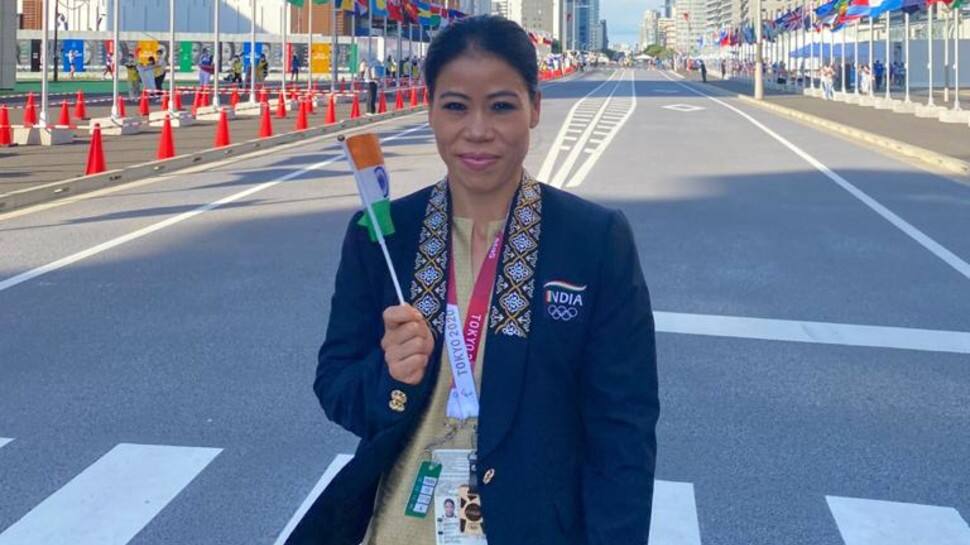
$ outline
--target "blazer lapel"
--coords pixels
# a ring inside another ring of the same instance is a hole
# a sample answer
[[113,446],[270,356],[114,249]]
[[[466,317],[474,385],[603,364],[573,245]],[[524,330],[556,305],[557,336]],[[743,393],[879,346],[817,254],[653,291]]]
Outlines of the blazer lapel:
[[478,436],[478,454],[480,459],[496,448],[501,441],[515,417],[521,395],[527,360],[535,290],[535,277],[541,228],[541,184],[526,174],[515,197],[506,227],[501,266],[494,285],[484,358]]

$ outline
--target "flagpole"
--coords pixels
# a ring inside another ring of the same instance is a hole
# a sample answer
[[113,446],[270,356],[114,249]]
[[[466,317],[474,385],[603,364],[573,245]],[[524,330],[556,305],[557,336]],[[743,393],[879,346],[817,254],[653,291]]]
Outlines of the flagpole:
[[891,67],[892,65],[890,59],[891,54],[890,49],[890,38],[891,16],[891,12],[887,10],[886,13],[886,20],[885,59],[884,77],[885,89],[885,99],[887,103],[892,100],[891,91]]
[[845,25],[843,25],[841,31],[838,33],[842,35],[842,46],[839,50],[839,64],[842,70],[842,95],[845,96]]
[[339,69],[337,63],[337,58],[338,41],[336,29],[337,21],[337,2],[340,0],[331,0],[331,93],[336,92],[336,87]]
[[[168,64],[171,71],[169,85],[169,113],[173,118],[175,115],[175,101],[176,85],[175,81],[176,77],[176,71],[174,63],[175,39],[175,0],[170,0],[169,5],[169,24],[170,28],[169,41]],[[115,54],[115,70],[117,70],[118,63],[117,51]]]
[[291,58],[288,51],[287,44],[287,24],[288,0],[283,0],[282,7],[283,11],[281,19],[282,33],[282,70],[283,72],[281,80],[283,86],[285,86],[287,76],[290,70]]
[[[396,78],[396,87],[399,92],[401,85],[401,73],[403,70],[403,63],[401,62],[403,53],[403,43],[402,45],[403,37],[403,12],[402,15],[402,20],[397,21],[398,33],[398,46],[397,57],[395,61],[398,69],[395,70]],[[403,6],[401,8],[403,11]]]
[[[252,14],[250,38],[250,96],[249,101],[251,105],[256,105],[256,88],[255,84],[256,78],[256,62],[255,47],[256,43],[255,36],[255,32],[256,0],[252,0],[251,5]],[[285,87],[285,75],[283,85]]]
[[[350,59],[350,54],[355,51],[357,26],[356,1],[354,3],[354,10],[351,15],[351,38],[350,49],[348,52],[348,62]],[[354,90],[354,82],[356,75],[357,66],[350,66],[351,78],[351,90]],[[358,62],[348,64],[355,64],[359,66]]]
[[904,103],[911,104],[910,89],[910,14],[907,10],[904,14],[904,30],[905,34],[904,41],[904,73],[905,95]]
[[854,74],[853,88],[854,86],[854,95],[858,97],[859,95],[859,74],[858,51],[859,27],[859,22],[857,21],[855,25],[853,25],[855,38],[854,43],[853,58]]
[[944,64],[944,104],[949,103],[949,73],[950,69],[949,58],[949,39],[950,17],[950,10],[948,9],[945,13],[943,25]]
[[367,73],[367,79],[370,80],[371,66],[373,59],[373,7],[368,3],[368,50]]
[[[308,5],[307,28],[307,44],[308,50],[307,54],[308,66],[308,75],[307,86],[308,92],[312,93],[313,85],[313,40],[312,23],[313,1],[311,0]],[[330,1],[334,2],[337,0],[332,0]]]
[[371,204],[364,196],[364,192],[360,182],[357,176],[357,169],[347,147],[345,136],[338,137],[345,158],[350,165],[354,173],[355,184],[368,215],[371,225],[374,229],[375,236],[380,246],[398,298],[399,304],[403,305],[406,303],[394,266],[387,248],[385,239],[382,229]]
[[763,52],[763,39],[762,0],[754,0],[755,26],[755,53],[754,80],[754,98],[757,100],[763,100],[764,89],[763,88],[764,79],[762,58]]
[[927,106],[931,107],[935,106],[934,102],[933,71],[933,9],[934,4],[928,4],[928,86],[929,92]]
[[220,104],[219,99],[219,86],[218,88],[221,58],[221,47],[219,37],[219,24],[220,12],[219,8],[222,0],[215,0],[214,5],[214,52],[213,75],[212,79],[213,83],[213,91],[212,104],[213,108],[217,110]]
[[[112,97],[111,118],[118,119],[119,68],[122,64],[119,47],[120,11],[120,4],[121,0],[114,0],[113,11],[113,48],[114,66],[112,82]],[[46,60],[45,62],[42,83],[42,97],[46,101]],[[47,13],[45,4],[44,20],[46,23]],[[45,56],[47,55],[46,44],[43,48]],[[45,25],[44,35],[45,43],[47,32]],[[42,112],[46,110],[46,104],[42,108]]]
[[[960,37],[961,13],[959,6],[955,11],[955,23],[954,36],[956,45],[954,54],[955,86],[955,96],[953,109],[956,111],[961,111],[960,100],[960,75],[959,71],[960,63],[959,59]],[[888,38],[887,40],[887,48],[888,46]]]
[[874,98],[875,87],[874,55],[874,19],[871,15],[869,18],[869,38],[868,61],[870,72],[869,96]]

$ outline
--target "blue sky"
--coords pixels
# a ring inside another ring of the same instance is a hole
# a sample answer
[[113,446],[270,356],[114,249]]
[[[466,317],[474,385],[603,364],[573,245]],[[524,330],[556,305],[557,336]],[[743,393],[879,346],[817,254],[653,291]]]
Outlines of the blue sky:
[[607,20],[607,27],[608,37],[611,43],[620,43],[625,42],[631,45],[639,40],[639,25],[643,11],[647,9],[658,9],[663,4],[662,0],[600,0],[600,17]]

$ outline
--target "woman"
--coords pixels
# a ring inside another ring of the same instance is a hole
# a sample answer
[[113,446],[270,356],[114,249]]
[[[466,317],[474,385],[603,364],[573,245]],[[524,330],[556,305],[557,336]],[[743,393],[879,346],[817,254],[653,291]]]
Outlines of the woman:
[[[535,181],[522,167],[540,113],[536,53],[526,33],[516,24],[496,16],[477,16],[452,23],[433,39],[424,67],[431,99],[429,122],[448,175],[442,182],[391,203],[395,231],[386,242],[410,304],[399,304],[379,248],[352,219],[344,241],[326,340],[321,348],[314,389],[328,417],[361,438],[355,457],[340,471],[289,537],[288,544],[430,545],[437,541],[499,545],[642,544],[647,542],[651,511],[658,406],[653,323],[650,303],[629,224],[622,215]],[[457,517],[446,517],[449,502],[455,506]]]

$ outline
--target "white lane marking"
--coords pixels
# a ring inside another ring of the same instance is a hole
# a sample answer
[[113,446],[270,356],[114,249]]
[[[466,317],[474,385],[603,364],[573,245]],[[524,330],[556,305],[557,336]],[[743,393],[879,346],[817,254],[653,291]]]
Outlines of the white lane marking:
[[306,497],[301,505],[288,522],[275,541],[273,545],[282,545],[290,535],[313,503],[338,473],[354,456],[347,454],[338,454],[327,468],[308,496]]
[[846,545],[970,545],[970,528],[955,509],[948,507],[833,496],[826,496],[826,500]]
[[0,448],[13,441],[13,439],[12,438],[8,438],[0,437]]
[[657,332],[766,340],[924,351],[970,354],[970,332],[835,323],[696,314],[654,311]]
[[560,149],[564,151],[567,151],[571,149],[571,146],[567,145],[562,145],[564,146],[560,146]]
[[29,512],[0,535],[0,545],[49,544],[59,543],[77,545],[125,545],[175,497],[220,453],[222,449],[120,443]]
[[[901,231],[947,264],[967,279],[970,279],[970,264],[959,257],[914,226],[903,219],[812,156],[761,123],[748,114],[734,106],[682,83],[673,81],[677,84],[700,96],[705,97],[733,111],[747,120],[793,152]],[[666,73],[661,72],[667,79],[671,79]]]
[[568,113],[543,162],[538,173],[537,179],[541,181],[546,182],[551,174],[556,159],[561,151],[562,139],[569,132],[581,132],[581,130],[572,130],[568,127],[573,124],[572,119],[580,108],[589,104],[588,100],[601,88],[608,84],[619,71],[614,70],[608,78],[575,103]]
[[550,185],[558,188],[562,188],[580,155],[582,149],[599,122],[600,118],[613,98],[622,83],[624,75],[621,75],[619,79],[615,82],[609,94],[603,102],[593,119],[587,126],[580,136],[577,144],[571,152],[566,157],[556,173],[551,180],[547,180]]
[[571,136],[566,136],[565,138],[564,136],[564,141],[576,141],[577,139],[577,137]]
[[[84,259],[101,253],[131,241],[138,239],[196,216],[262,191],[311,171],[321,168],[343,158],[339,153],[332,157],[292,172],[274,181],[266,182],[199,207],[126,234],[44,265],[0,281],[0,292],[40,276],[73,264]],[[381,140],[383,142],[395,140],[413,132],[423,129],[426,123],[405,130]]]
[[596,153],[590,156],[580,167],[575,174],[570,180],[566,188],[572,188],[577,187],[582,184],[590,171],[628,120],[632,117],[637,105],[636,90],[636,75],[635,71],[631,71],[631,77],[630,81],[631,91],[631,100],[629,108],[621,121],[611,128],[610,132],[602,139],[602,144],[597,148]]
[[649,545],[701,545],[700,533],[694,491],[692,483],[676,482],[656,480],[654,486]]

